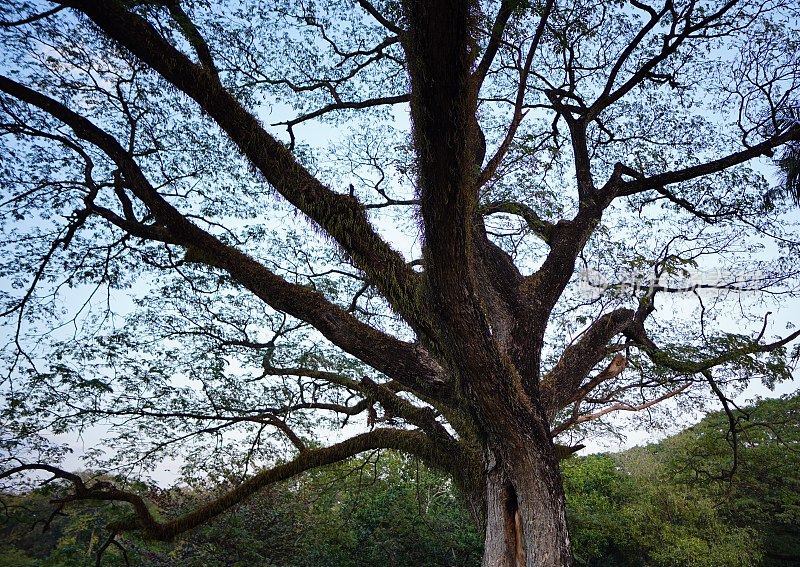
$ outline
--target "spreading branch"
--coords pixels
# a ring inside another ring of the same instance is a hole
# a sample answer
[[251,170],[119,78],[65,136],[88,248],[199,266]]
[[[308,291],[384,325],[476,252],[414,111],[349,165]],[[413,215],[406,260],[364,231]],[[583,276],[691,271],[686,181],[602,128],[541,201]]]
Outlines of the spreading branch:
[[578,414],[567,419],[552,430],[552,434],[554,437],[570,428],[582,423],[596,420],[611,413],[620,411],[637,412],[645,410],[682,393],[688,389],[691,383],[688,383],[669,391],[657,397],[639,404],[633,404],[625,402],[620,402],[612,404],[598,411],[584,414]]
[[117,488],[105,481],[87,484],[77,475],[53,466],[40,463],[20,465],[0,472],[0,479],[26,472],[44,471],[69,482],[73,491],[59,500],[64,502],[87,501],[109,501],[126,502],[131,506],[133,513],[128,519],[110,524],[107,529],[113,533],[140,531],[147,538],[163,541],[170,541],[180,534],[209,521],[232,508],[265,487],[295,476],[307,470],[343,461],[369,450],[391,448],[415,455],[435,467],[453,472],[454,461],[453,456],[439,450],[427,436],[417,431],[407,431],[382,427],[328,447],[304,451],[293,460],[259,472],[228,492],[189,513],[171,520],[163,521],[156,518],[147,502],[138,494]]
[[[629,196],[649,190],[658,190],[666,193],[665,186],[688,181],[723,171],[764,155],[769,155],[773,149],[792,141],[800,141],[800,126],[796,125],[783,132],[748,148],[702,164],[651,176],[642,176],[638,179],[620,183],[613,191],[613,196]],[[679,200],[678,204],[682,204]]]
[[494,201],[481,206],[480,210],[481,214],[488,216],[493,214],[502,213],[518,216],[523,219],[530,230],[545,242],[549,243],[551,238],[554,225],[550,222],[542,219],[539,216],[530,206],[521,203],[505,200],[500,201]]
[[167,42],[148,21],[128,10],[121,2],[94,2],[74,0],[64,3],[80,10],[111,38],[130,51],[174,86],[188,95],[212,118],[280,194],[317,224],[341,246],[376,285],[396,310],[413,326],[419,323],[417,297],[418,277],[407,266],[405,260],[379,236],[371,225],[362,206],[353,197],[336,193],[324,185],[296,160],[289,150],[266,131],[255,116],[246,110],[232,94],[216,81],[209,81],[209,72],[205,67],[196,65],[185,55]]
[[72,128],[76,136],[93,144],[105,153],[121,171],[136,197],[148,207],[160,225],[168,229],[170,240],[187,248],[187,259],[227,271],[232,277],[269,305],[315,326],[323,335],[345,351],[357,356],[378,370],[423,392],[429,392],[445,385],[441,374],[433,360],[420,346],[398,340],[369,326],[326,299],[322,294],[305,286],[289,283],[255,260],[194,224],[169,203],[154,189],[129,153],[111,135],[57,101],[6,77],[0,76],[0,90],[44,111]]

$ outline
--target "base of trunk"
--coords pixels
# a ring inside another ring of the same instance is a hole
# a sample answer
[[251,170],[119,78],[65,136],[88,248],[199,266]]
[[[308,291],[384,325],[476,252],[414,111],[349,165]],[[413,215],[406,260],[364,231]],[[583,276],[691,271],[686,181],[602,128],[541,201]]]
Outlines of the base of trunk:
[[486,535],[482,567],[570,567],[572,563],[569,538],[566,525],[564,496],[559,469],[554,455],[538,455],[529,453],[515,456],[513,462],[495,462],[487,473],[486,488]]

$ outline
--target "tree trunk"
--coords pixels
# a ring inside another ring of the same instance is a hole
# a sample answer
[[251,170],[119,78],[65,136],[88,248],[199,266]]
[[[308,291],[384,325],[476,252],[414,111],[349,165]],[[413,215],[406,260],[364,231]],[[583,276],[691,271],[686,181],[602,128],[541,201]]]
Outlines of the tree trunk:
[[[539,452],[528,448],[523,452],[518,450],[511,452],[501,450],[491,451],[487,463],[485,504],[485,547],[482,567],[568,567],[572,565],[570,546],[565,517],[565,502],[561,477],[556,458],[552,450]],[[506,454],[506,459],[494,458],[499,454]]]

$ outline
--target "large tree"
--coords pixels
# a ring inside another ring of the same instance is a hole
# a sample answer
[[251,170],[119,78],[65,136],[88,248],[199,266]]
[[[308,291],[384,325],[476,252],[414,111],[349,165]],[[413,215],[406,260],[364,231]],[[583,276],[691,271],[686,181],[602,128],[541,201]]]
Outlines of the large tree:
[[[133,530],[164,540],[209,520],[266,485],[366,451],[391,447],[451,474],[485,535],[485,566],[563,566],[571,563],[558,459],[577,450],[580,432],[620,411],[695,407],[711,397],[724,404],[734,434],[741,419],[730,399],[750,381],[786,379],[785,347],[800,334],[772,326],[760,301],[793,295],[797,283],[794,232],[779,208],[763,206],[770,189],[759,160],[800,140],[798,124],[787,119],[800,77],[797,0],[548,0],[260,1],[10,1],[0,6],[3,260],[4,312],[8,319],[2,443],[9,452],[3,479],[46,470],[73,485],[58,505],[77,500],[119,500],[130,504],[130,518],[108,526],[112,537]],[[185,516],[162,519],[139,494],[60,469],[58,434],[101,425],[86,434],[101,438],[88,453],[95,467],[145,466],[175,456],[196,476],[225,472],[230,490]],[[323,434],[324,425],[348,427],[349,439]],[[700,283],[690,277],[714,269],[719,276]],[[765,245],[772,258],[754,260]]]

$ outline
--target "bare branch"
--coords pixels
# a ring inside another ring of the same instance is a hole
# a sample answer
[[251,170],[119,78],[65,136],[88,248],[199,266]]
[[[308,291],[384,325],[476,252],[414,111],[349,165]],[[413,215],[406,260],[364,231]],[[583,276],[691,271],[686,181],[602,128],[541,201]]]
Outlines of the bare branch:
[[391,105],[409,102],[410,97],[407,93],[402,95],[390,96],[382,97],[360,101],[345,101],[332,103],[312,112],[308,113],[287,121],[276,123],[272,125],[286,125],[290,129],[303,122],[314,119],[335,111],[345,110],[370,108],[378,106]]
[[66,8],[65,6],[58,6],[44,12],[32,15],[15,21],[0,21],[0,27],[7,28],[20,26],[35,22],[49,17],[58,13]]
[[566,348],[556,365],[542,379],[540,386],[543,404],[552,417],[580,393],[580,383],[588,374],[607,354],[606,346],[611,339],[625,330],[634,318],[635,312],[630,309],[618,309],[600,317],[587,328],[576,342]]
[[627,365],[627,360],[625,356],[620,353],[616,353],[605,369],[579,388],[573,395],[571,399],[567,401],[567,404],[579,401],[585,397],[601,384],[615,378],[624,371]]
[[714,379],[710,370],[704,370],[702,373],[705,378],[722,405],[728,421],[729,427],[726,435],[726,439],[730,446],[732,451],[732,464],[730,470],[723,470],[721,475],[723,479],[731,480],[738,467],[738,429],[739,417],[735,416],[731,407],[732,403],[723,392]]
[[654,9],[641,3],[634,3],[635,0],[631,4],[646,11],[651,16],[648,21],[628,44],[620,55],[609,73],[605,87],[600,97],[604,97],[609,95],[614,85],[619,72],[625,63],[649,32],[653,30],[663,16],[667,14],[672,4],[672,0],[666,0],[664,6],[660,12],[656,13]]
[[208,45],[206,41],[198,29],[180,5],[180,0],[169,0],[165,3],[171,15],[180,28],[184,36],[194,49],[200,61],[209,72],[218,79],[218,72]]
[[[693,34],[702,30],[721,18],[737,4],[740,0],[730,0],[715,12],[709,14],[694,24],[690,22],[691,8],[685,15],[679,16],[685,23],[680,33],[675,33],[679,17],[674,11],[672,0],[666,0],[664,9],[674,13],[671,31],[664,37],[661,50],[653,57],[648,60],[626,81],[613,92],[611,90],[618,69],[614,70],[604,91],[584,114],[585,120],[590,121],[597,117],[600,113],[630,92],[634,87],[646,79],[651,72],[661,63],[673,55],[684,42]],[[637,36],[636,41],[640,41],[655,24],[652,19]],[[626,51],[617,63],[620,67],[630,54]]]
[[525,204],[511,201],[495,201],[486,204],[480,207],[480,213],[487,216],[498,213],[503,213],[515,215],[521,217],[526,223],[530,230],[545,242],[549,243],[551,237],[554,224],[548,221],[542,220],[533,209]]
[[128,556],[127,551],[121,543],[116,540],[117,534],[116,532],[112,532],[104,543],[99,548],[97,552],[96,567],[101,567],[102,559],[109,546],[113,545],[119,549],[123,555],[123,559],[127,567],[130,563]]
[[554,437],[574,426],[578,424],[598,419],[613,412],[621,411],[638,412],[649,408],[668,399],[676,396],[687,390],[691,383],[687,383],[656,398],[640,404],[632,404],[621,402],[614,404],[595,412],[587,414],[583,414],[567,419],[552,430],[552,434]]
[[[520,70],[516,98],[514,102],[514,112],[505,136],[502,142],[481,173],[478,182],[479,186],[485,184],[494,174],[510,148],[516,133],[525,115],[524,107],[525,97],[528,85],[528,80],[534,56],[546,27],[547,21],[554,5],[554,0],[547,0],[538,25],[530,44],[523,67]],[[503,2],[498,18],[501,14],[506,2]],[[483,60],[485,61],[489,54],[488,48]],[[480,77],[481,82],[484,77]]]
[[377,10],[372,3],[367,0],[357,0],[359,5],[365,10],[377,21],[388,30],[397,35],[401,35],[404,31],[394,23],[390,21]]

